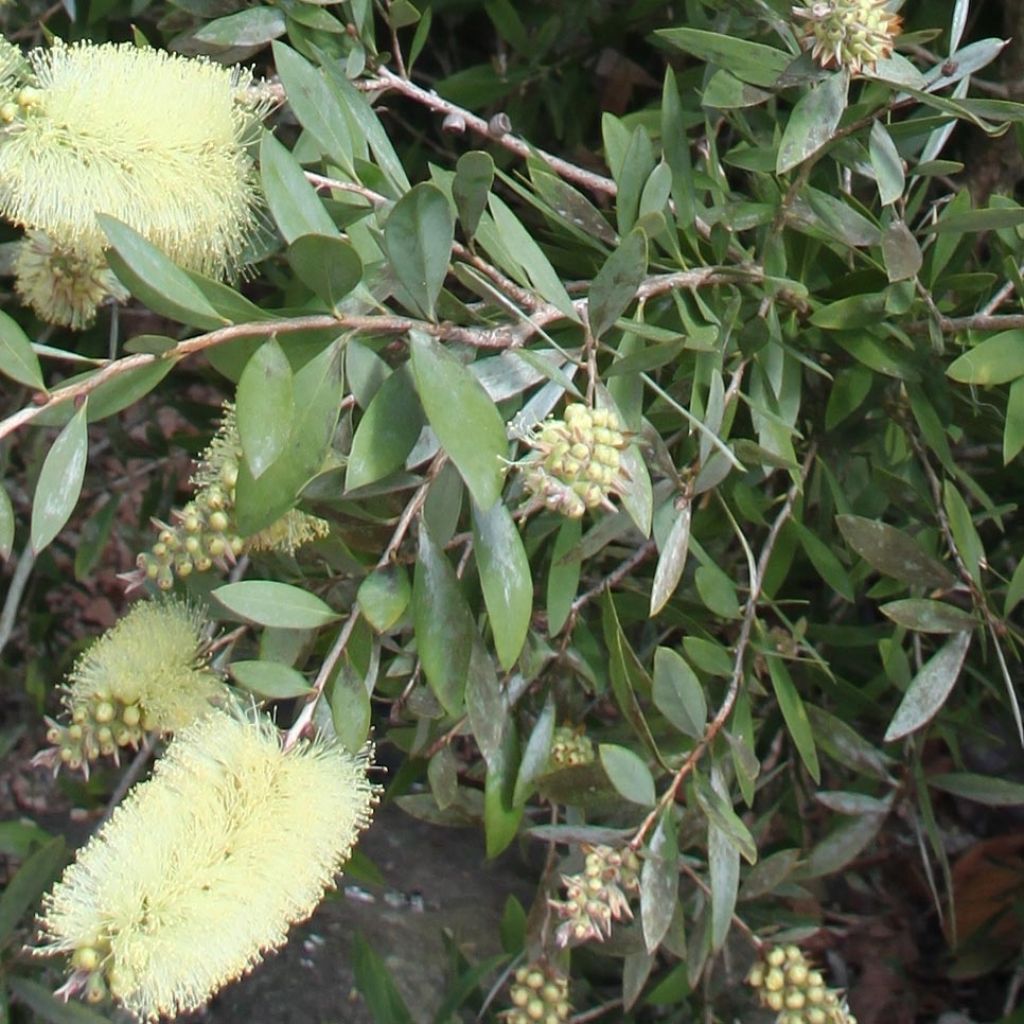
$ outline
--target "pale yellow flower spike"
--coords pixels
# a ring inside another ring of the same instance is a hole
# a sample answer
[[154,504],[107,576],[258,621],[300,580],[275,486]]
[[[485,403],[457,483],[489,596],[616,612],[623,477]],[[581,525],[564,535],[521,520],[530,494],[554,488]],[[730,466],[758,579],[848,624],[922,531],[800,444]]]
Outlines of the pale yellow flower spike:
[[143,717],[142,728],[163,733],[174,732],[194,722],[209,710],[210,701],[224,696],[226,691],[215,675],[206,668],[202,656],[202,619],[196,611],[183,602],[172,600],[136,602],[126,614],[79,657],[69,675],[69,684],[65,704],[72,713],[77,707],[99,701],[108,701],[139,708]]
[[254,226],[257,197],[253,165],[245,146],[264,108],[244,100],[249,76],[206,61],[128,45],[78,43],[29,53],[36,83],[18,92],[17,111],[0,134],[0,213],[19,226],[45,231],[59,247],[86,256],[101,251],[107,243],[95,215],[103,212],[124,221],[184,267],[217,277],[238,271]]
[[214,993],[252,968],[265,952],[284,943],[289,926],[311,914],[370,820],[378,789],[368,781],[369,749],[357,756],[324,741],[302,743],[284,753],[275,727],[263,717],[236,709],[215,711],[175,738],[148,781],[135,787],[44,900],[42,952],[70,952],[74,972],[64,991],[84,990],[87,998],[101,998],[106,991],[140,1019],[173,1016],[201,1007]]

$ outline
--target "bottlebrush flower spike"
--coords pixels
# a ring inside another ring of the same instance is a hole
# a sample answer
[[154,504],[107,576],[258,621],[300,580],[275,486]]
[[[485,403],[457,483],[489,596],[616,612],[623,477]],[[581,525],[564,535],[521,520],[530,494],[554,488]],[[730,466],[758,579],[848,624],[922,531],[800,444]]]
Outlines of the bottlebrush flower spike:
[[321,740],[282,750],[277,730],[265,717],[235,709],[214,711],[174,739],[149,780],[135,787],[43,901],[41,953],[70,953],[73,971],[61,994],[80,992],[97,1003],[108,993],[140,1019],[170,1017],[199,1008],[220,988],[249,971],[267,951],[284,943],[289,926],[311,914],[370,820],[378,789],[368,781],[369,749],[357,756]]
[[91,251],[82,254],[57,248],[44,232],[29,231],[18,244],[14,262],[15,286],[20,297],[42,320],[78,330],[90,325],[100,304],[107,299],[122,301],[128,298],[128,293],[110,270],[101,252]]
[[216,277],[239,270],[254,224],[257,197],[254,170],[245,145],[266,104],[246,102],[249,75],[208,62],[124,44],[60,44],[28,54],[35,80],[17,92],[14,110],[0,106],[0,119],[8,123],[0,132],[0,213],[18,226],[46,232],[58,247],[95,258],[107,244],[95,214],[105,213],[124,221],[182,266]]
[[82,654],[70,672],[64,700],[69,725],[50,720],[48,738],[55,748],[40,755],[39,763],[64,763],[73,769],[84,768],[99,756],[115,756],[119,747],[137,746],[145,732],[173,733],[189,725],[210,711],[211,702],[226,697],[227,689],[205,665],[202,620],[195,611],[181,601],[141,601]]

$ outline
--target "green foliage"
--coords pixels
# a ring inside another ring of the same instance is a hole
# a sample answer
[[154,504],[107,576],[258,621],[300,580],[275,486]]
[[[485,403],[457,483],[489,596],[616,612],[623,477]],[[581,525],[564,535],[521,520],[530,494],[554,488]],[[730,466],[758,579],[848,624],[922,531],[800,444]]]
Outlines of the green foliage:
[[[203,609],[225,639],[214,667],[254,700],[274,705],[281,726],[314,724],[355,752],[369,737],[401,762],[387,797],[423,822],[475,826],[490,858],[510,850],[539,871],[535,906],[506,911],[505,954],[567,975],[576,1012],[622,1000],[621,1019],[643,1021],[704,1014],[743,1019],[755,1002],[739,983],[764,942],[797,944],[835,924],[826,903],[892,883],[870,868],[899,848],[917,860],[937,915],[951,923],[964,897],[950,856],[984,810],[1024,804],[1024,784],[1000,772],[1019,757],[1024,531],[1018,511],[1024,430],[1024,209],[1010,195],[973,195],[957,178],[994,136],[1018,137],[1024,106],[973,85],[1003,50],[998,38],[961,39],[970,4],[907,3],[893,53],[842,65],[812,59],[813,36],[787,3],[584,4],[283,2],[266,8],[176,0],[144,8],[110,0],[61,17],[68,37],[120,37],[130,20],[150,39],[278,75],[280,106],[251,140],[267,214],[253,236],[243,281],[217,281],[176,264],[146,233],[96,211],[109,265],[134,299],[87,333],[49,329],[13,303],[0,316],[1,432],[0,557],[41,558],[23,604],[23,659],[6,671],[25,711],[54,710],[62,651],[40,612],[41,592],[132,569],[123,552],[150,550],[182,501],[183,451],[200,452],[222,399],[236,403],[240,457],[230,484],[232,527],[249,546],[167,583]],[[574,939],[565,888],[591,856],[612,864],[627,845],[642,866]],[[14,934],[60,857],[37,836],[13,843],[23,864],[0,901],[3,930]],[[356,982],[377,1021],[412,1019],[379,954],[357,941]],[[493,1022],[504,1004],[485,999],[506,963],[461,962],[446,1007],[472,1006]],[[84,1020],[25,977],[6,944],[0,978],[20,1005],[49,1020]],[[617,470],[585,502],[536,487],[538,467],[570,491],[600,445]],[[970,947],[995,921],[975,921],[967,934],[945,926],[954,975],[971,970]],[[302,512],[323,518],[331,532],[287,545],[273,530]],[[568,435],[571,406],[600,415],[585,443]],[[545,425],[561,424],[560,449],[543,448]],[[1020,953],[1011,944],[985,963],[993,971]],[[573,739],[596,756],[558,760]]]

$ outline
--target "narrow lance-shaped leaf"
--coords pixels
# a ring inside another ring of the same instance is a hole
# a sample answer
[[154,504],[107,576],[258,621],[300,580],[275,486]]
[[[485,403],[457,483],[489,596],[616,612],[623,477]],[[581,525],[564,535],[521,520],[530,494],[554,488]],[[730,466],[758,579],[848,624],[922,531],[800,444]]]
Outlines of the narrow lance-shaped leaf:
[[663,940],[671,924],[677,905],[679,881],[678,854],[676,827],[670,807],[660,818],[651,839],[641,872],[640,888],[641,920],[645,945],[648,952],[653,953]]
[[820,781],[820,768],[815,747],[814,734],[802,700],[782,659],[770,654],[767,658],[770,677],[788,730],[807,770],[816,783]]
[[911,682],[885,733],[885,742],[897,740],[915,731],[928,723],[946,702],[958,678],[972,638],[973,633],[965,631],[951,637],[924,665]]
[[452,185],[452,193],[455,201],[462,230],[467,240],[471,240],[480,221],[481,216],[487,205],[488,197],[494,178],[494,162],[490,155],[482,151],[473,150],[461,155],[456,165],[456,173]]
[[533,586],[529,562],[517,527],[504,503],[497,500],[488,510],[482,511],[474,502],[472,512],[475,555],[499,662],[505,670],[511,669],[522,650],[531,619],[533,603]]
[[886,575],[908,584],[948,588],[955,582],[953,575],[937,560],[923,551],[911,537],[896,528],[881,522],[854,515],[841,515],[836,517],[836,522],[848,545],[874,568]]
[[416,388],[427,417],[441,444],[458,469],[479,507],[486,511],[497,501],[502,488],[507,444],[504,424],[493,402],[471,372],[433,338],[418,332],[410,332],[410,345]]
[[625,312],[634,298],[647,270],[647,234],[638,227],[630,231],[605,262],[594,279],[589,292],[588,317],[591,333],[598,340]]
[[278,341],[273,337],[264,342],[248,361],[239,381],[236,398],[236,418],[244,455],[254,478],[259,478],[281,454],[287,442],[293,417],[293,380],[290,364]]
[[831,141],[846,106],[849,83],[849,73],[844,69],[835,73],[801,97],[792,111],[780,143],[776,163],[776,173],[782,174],[803,162]]
[[13,546],[15,527],[15,522],[12,504],[6,489],[0,483],[0,561],[5,561],[9,558]]
[[38,358],[32,348],[31,343],[17,322],[5,313],[0,312],[0,372],[17,382],[32,388],[43,389],[44,383]]
[[87,414],[87,398],[55,440],[43,464],[36,487],[33,503],[30,534],[32,551],[37,554],[49,545],[66,523],[78,500],[84,478],[88,453]]
[[390,263],[399,281],[412,300],[429,319],[434,319],[436,304],[448,270],[454,236],[454,218],[448,200],[437,186],[425,182],[417,185],[400,199],[391,210],[384,228],[384,241]]
[[425,523],[421,522],[412,598],[413,615],[418,654],[428,682],[443,707],[452,714],[461,713],[475,631],[472,616],[456,575],[443,550],[432,538]]
[[647,766],[640,757],[628,748],[612,744],[600,744],[599,753],[602,766],[615,789],[624,798],[630,802],[649,807],[655,805],[656,795],[653,778]]
[[661,612],[676,590],[685,568],[689,545],[692,508],[688,500],[677,512],[671,528],[659,555],[651,588],[650,609],[649,613],[652,618]]
[[339,616],[322,599],[302,588],[283,583],[271,581],[248,580],[224,585],[212,591],[211,596],[224,608],[244,620],[261,625],[293,629],[314,629],[336,620]]

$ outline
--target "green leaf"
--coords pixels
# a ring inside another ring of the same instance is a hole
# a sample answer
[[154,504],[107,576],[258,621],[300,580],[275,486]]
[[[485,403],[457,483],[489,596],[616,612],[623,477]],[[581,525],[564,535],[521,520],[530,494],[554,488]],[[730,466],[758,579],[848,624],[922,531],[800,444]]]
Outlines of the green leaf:
[[1015,569],[1008,585],[1004,602],[1004,615],[1008,618],[1024,596],[1024,559],[1020,559]]
[[708,819],[708,867],[711,886],[711,943],[713,952],[723,947],[731,926],[738,895],[740,874],[739,851],[729,834]]
[[361,935],[356,933],[353,946],[353,968],[356,986],[363,998],[375,1024],[413,1024],[413,1019],[397,988],[385,961],[368,945]]
[[588,320],[593,337],[598,340],[624,314],[634,298],[647,270],[647,236],[643,229],[637,227],[631,230],[604,263],[591,284],[588,299]]
[[45,390],[40,364],[29,340],[19,325],[8,315],[0,310],[0,372],[17,382],[34,389]]
[[858,516],[849,514],[836,516],[836,522],[847,544],[871,566],[884,574],[907,584],[949,589],[956,579],[942,564],[922,550],[910,536],[887,524]]
[[346,655],[341,660],[330,681],[330,705],[333,725],[340,742],[351,753],[356,754],[365,746],[371,724],[371,712],[370,695],[363,679]]
[[709,825],[713,825],[723,833],[730,845],[737,849],[748,863],[753,864],[757,862],[757,846],[750,831],[735,812],[729,800],[711,786],[704,777],[695,774],[695,793],[699,805],[709,820]]
[[819,85],[813,87],[798,100],[791,113],[779,145],[775,168],[777,174],[785,173],[802,163],[830,142],[846,107],[849,84],[849,72],[844,69],[836,72]]
[[289,244],[305,234],[336,235],[337,230],[320,199],[306,178],[301,166],[292,154],[269,132],[263,132],[260,144],[260,173],[262,190],[274,220],[284,240]]
[[641,869],[640,888],[641,921],[645,946],[649,953],[653,953],[662,942],[672,922],[678,900],[679,876],[677,835],[672,813],[670,808],[660,818],[653,834]]
[[414,331],[410,333],[411,362],[417,390],[428,419],[443,448],[458,469],[479,507],[488,510],[500,497],[504,476],[504,462],[508,449],[504,424],[493,402],[472,373],[433,338]]
[[917,241],[903,220],[894,220],[884,229],[881,240],[882,252],[889,282],[894,282],[913,279],[920,270],[923,262],[923,255]]
[[709,561],[697,569],[695,575],[695,583],[698,594],[705,607],[715,615],[722,618],[733,619],[740,618],[740,609],[735,586],[727,574]]
[[288,262],[300,280],[332,309],[336,309],[340,303],[361,282],[363,271],[362,262],[350,242],[335,235],[307,234],[296,237],[289,247],[287,254]]
[[661,612],[676,590],[685,567],[689,546],[692,511],[690,502],[686,502],[676,512],[671,529],[660,551],[652,585],[649,614],[651,619]]
[[408,365],[403,365],[393,372],[377,390],[358,425],[353,439],[346,472],[346,490],[350,491],[374,482],[401,468],[420,434],[423,423],[423,412]]
[[246,364],[238,385],[236,399],[236,414],[238,429],[245,458],[254,479],[258,479],[281,455],[287,443],[293,420],[294,407],[293,382],[291,367],[285,353],[274,336],[259,347]]
[[1024,378],[1019,378],[1010,385],[1008,394],[1003,439],[1003,456],[1004,466],[1008,464],[1019,455],[1024,446]]
[[1002,384],[1024,377],[1024,329],[1014,329],[1000,333],[988,338],[961,355],[948,366],[946,374],[958,382],[983,386]]
[[414,625],[418,654],[428,682],[443,707],[451,714],[461,714],[475,632],[473,618],[454,571],[442,548],[434,542],[425,523],[421,521],[412,597]]
[[328,346],[293,375],[294,414],[285,450],[258,479],[254,478],[247,462],[241,463],[236,490],[236,515],[239,532],[244,536],[249,536],[271,525],[294,506],[302,489],[322,468],[333,438],[339,415],[343,381],[342,347],[339,341]]
[[1024,223],[1024,207],[1013,205],[1004,207],[996,207],[950,214],[933,223],[927,225],[924,230],[933,232],[937,234],[948,233],[960,234],[1018,227]]
[[955,543],[963,561],[976,583],[981,584],[981,568],[986,562],[985,551],[972,519],[970,511],[964,499],[955,486],[948,480],[943,483],[943,502]]
[[1000,807],[1011,807],[1024,805],[1024,785],[1010,780],[966,772],[959,772],[935,775],[928,777],[927,781],[930,786],[959,797],[989,806]]
[[702,737],[707,719],[707,704],[703,688],[696,675],[684,659],[676,651],[666,647],[658,647],[655,652],[652,696],[655,704],[665,717],[683,734],[695,739]]
[[456,802],[458,795],[458,785],[457,762],[449,744],[440,748],[429,761],[427,771],[428,782],[432,793],[439,809],[445,810]]
[[315,629],[336,620],[340,617],[319,597],[300,588],[281,582],[250,580],[223,585],[211,591],[211,596],[223,607],[243,620],[261,625],[293,629]]
[[887,743],[906,736],[927,724],[943,706],[950,694],[958,678],[972,638],[972,632],[965,631],[954,635],[928,660],[912,680],[883,737]]
[[515,663],[523,647],[531,619],[533,606],[533,585],[529,562],[516,524],[503,502],[497,501],[484,512],[473,502],[472,513],[474,543],[473,547],[499,663],[507,672]]
[[357,597],[361,613],[368,623],[380,634],[391,629],[403,616],[411,600],[412,590],[407,571],[400,565],[390,565],[375,570],[366,576],[358,588]]
[[652,684],[622,630],[613,598],[606,592],[603,601],[602,623],[605,642],[609,651],[609,671],[614,696],[624,717],[650,753],[661,763],[661,756],[641,709],[637,694],[637,689],[646,695],[650,693]]
[[87,414],[87,399],[56,438],[42,466],[34,495],[31,518],[30,541],[32,550],[36,555],[49,545],[66,523],[78,501],[84,479],[88,453]]
[[611,744],[600,744],[599,755],[602,766],[615,789],[624,799],[642,806],[651,807],[656,803],[656,794],[653,778],[649,769],[642,759],[629,748]]
[[835,874],[852,861],[877,837],[886,819],[886,814],[865,814],[851,818],[832,832],[812,849],[803,866],[797,869],[797,878],[802,879],[812,879]]
[[792,56],[781,50],[765,45],[722,34],[689,28],[670,28],[656,31],[656,35],[677,48],[701,59],[727,69],[739,79],[757,86],[771,87],[793,60]]
[[510,723],[498,753],[488,762],[484,794],[484,824],[486,853],[488,860],[498,856],[515,839],[525,808],[515,806],[513,796],[518,764],[518,741],[514,723]]
[[13,507],[9,496],[5,487],[0,483],[0,561],[6,561],[10,556],[13,546],[15,531],[15,520]]
[[847,601],[854,602],[855,593],[848,574],[833,550],[804,525],[795,521],[790,524],[800,538],[801,544],[811,563],[824,581]]
[[897,624],[916,631],[928,633],[957,633],[967,630],[972,630],[978,623],[973,615],[953,605],[937,600],[912,598],[891,602],[881,606],[879,610]]
[[515,807],[522,807],[532,793],[535,780],[548,769],[556,717],[556,709],[552,693],[549,691],[542,710],[535,724],[522,756],[513,792],[512,802]]
[[723,110],[742,108],[759,105],[772,97],[772,93],[745,83],[726,70],[718,70],[711,76],[704,88],[701,98],[702,106]]
[[355,180],[353,144],[347,119],[323,73],[285,44],[276,41],[272,46],[275,65],[286,93],[288,102],[300,123],[316,139],[324,153]]
[[869,139],[869,152],[871,164],[875,174],[881,201],[883,206],[892,204],[902,196],[905,185],[905,176],[901,157],[887,129],[879,119],[872,124]]
[[547,581],[546,600],[549,636],[553,637],[560,633],[568,618],[578,590],[582,561],[580,557],[567,557],[578,545],[582,532],[582,524],[579,519],[571,520],[567,519],[561,525],[555,539]]
[[273,700],[301,697],[310,694],[313,690],[305,676],[290,666],[270,661],[254,660],[235,661],[228,667],[233,678],[246,689],[260,696]]
[[766,658],[773,687],[788,730],[807,770],[816,783],[820,782],[820,768],[815,747],[814,733],[802,700],[783,660],[776,655],[767,655]]
[[0,946],[30,908],[34,907],[40,897],[50,886],[60,872],[66,857],[65,841],[61,836],[49,841],[28,857],[0,894]]
[[452,191],[464,237],[470,241],[474,235],[482,214],[486,208],[494,177],[494,161],[488,153],[477,150],[472,150],[461,155],[457,161],[455,177],[452,183]]
[[281,10],[275,7],[263,6],[247,9],[209,22],[193,33],[192,38],[199,42],[220,47],[258,47],[285,34],[287,30],[286,19]]
[[428,319],[435,320],[435,307],[448,271],[454,237],[454,220],[451,208],[444,194],[435,185],[425,182],[417,185],[400,199],[392,209],[384,226],[384,242],[390,264],[396,276],[412,300]]
[[805,709],[813,727],[817,746],[827,755],[854,771],[886,782],[893,783],[888,768],[893,760],[862,738],[847,722],[811,704],[805,704]]
[[68,1002],[57,998],[44,986],[23,977],[9,976],[6,980],[6,984],[17,1000],[27,1006],[37,1015],[52,1024],[109,1024],[109,1018],[96,1012],[80,1002]]
[[112,270],[133,295],[154,312],[202,330],[209,330],[224,326],[228,321],[220,315],[184,270],[178,267],[162,252],[132,228],[118,220],[105,214],[97,214],[97,221],[113,248],[108,253],[108,262]]

